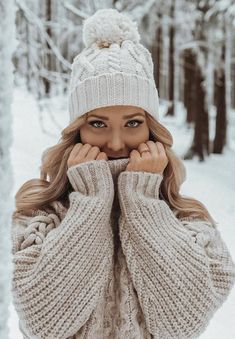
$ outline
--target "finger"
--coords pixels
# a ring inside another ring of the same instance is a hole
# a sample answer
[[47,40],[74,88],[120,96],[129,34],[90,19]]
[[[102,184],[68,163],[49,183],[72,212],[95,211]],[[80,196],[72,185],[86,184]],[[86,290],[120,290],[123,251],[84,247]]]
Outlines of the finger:
[[93,146],[93,147],[89,149],[86,157],[86,160],[95,160],[97,156],[100,152],[100,151],[99,147],[95,146]]
[[81,148],[82,148],[83,144],[82,143],[78,143],[76,144],[75,144],[71,151],[69,156],[70,158],[74,158],[78,153]]
[[158,150],[159,155],[166,155],[165,149],[163,144],[160,142],[156,142],[156,143]]
[[104,152],[100,152],[96,158],[96,160],[108,160],[107,154]]
[[86,157],[89,151],[92,147],[90,144],[84,144],[83,147],[81,147],[78,151],[78,152],[76,156],[78,156],[84,158]]
[[78,143],[74,145],[72,150],[70,154],[73,155],[75,155],[83,146],[83,144],[79,142],[80,143]]
[[147,152],[142,152],[141,154],[141,158],[146,159],[148,159],[152,157],[152,155],[149,149]]
[[150,152],[152,156],[158,156],[159,153],[158,148],[155,142],[151,141],[147,141],[146,144],[148,145]]
[[141,143],[140,145],[139,143],[138,150],[140,153],[141,153],[146,150],[149,151],[149,147],[148,147],[147,143]]
[[130,158],[135,159],[140,159],[141,157],[140,153],[136,150],[132,150],[130,153]]

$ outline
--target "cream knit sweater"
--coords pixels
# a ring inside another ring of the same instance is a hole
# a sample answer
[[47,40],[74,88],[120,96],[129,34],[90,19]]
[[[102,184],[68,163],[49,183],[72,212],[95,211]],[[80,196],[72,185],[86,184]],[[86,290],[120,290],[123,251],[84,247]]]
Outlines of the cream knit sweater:
[[235,265],[218,229],[205,221],[189,219],[179,220],[166,203],[159,198],[159,188],[163,175],[144,172],[124,172],[129,159],[91,161],[69,168],[67,174],[74,191],[69,195],[70,205],[68,211],[58,202],[53,203],[54,212],[37,210],[32,217],[25,217],[12,224],[13,279],[12,284],[13,301],[19,317],[19,325],[25,339],[76,339],[80,338],[99,339],[173,339],[196,338],[204,331],[215,312],[227,298],[235,281]]

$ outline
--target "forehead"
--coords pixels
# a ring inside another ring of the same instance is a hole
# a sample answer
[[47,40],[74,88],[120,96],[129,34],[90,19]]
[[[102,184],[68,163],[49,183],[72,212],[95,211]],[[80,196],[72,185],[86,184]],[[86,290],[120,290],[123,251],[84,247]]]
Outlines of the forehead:
[[116,106],[111,106],[103,107],[92,110],[89,113],[88,111],[88,116],[92,115],[93,114],[101,114],[105,116],[110,116],[116,113],[118,113],[119,116],[135,113],[145,113],[144,109],[140,108],[141,107],[122,105],[114,105]]

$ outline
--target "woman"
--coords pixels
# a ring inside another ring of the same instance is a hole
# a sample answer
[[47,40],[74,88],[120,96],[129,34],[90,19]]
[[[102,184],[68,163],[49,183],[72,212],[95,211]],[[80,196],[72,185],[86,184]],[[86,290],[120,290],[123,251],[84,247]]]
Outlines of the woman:
[[63,130],[60,142],[43,154],[40,179],[29,180],[16,193],[16,210],[13,216],[12,238],[13,242],[13,298],[24,338],[48,338],[52,339],[77,338],[156,338],[160,339],[177,338],[196,338],[204,331],[215,312],[223,303],[229,295],[235,280],[235,265],[214,221],[204,205],[197,200],[181,196],[179,190],[185,178],[185,170],[182,162],[171,149],[173,143],[171,134],[159,121],[158,96],[153,77],[153,66],[150,53],[138,42],[140,38],[135,24],[126,16],[111,8],[98,11],[84,23],[83,37],[86,48],[74,59],[71,76],[69,102],[70,124]]

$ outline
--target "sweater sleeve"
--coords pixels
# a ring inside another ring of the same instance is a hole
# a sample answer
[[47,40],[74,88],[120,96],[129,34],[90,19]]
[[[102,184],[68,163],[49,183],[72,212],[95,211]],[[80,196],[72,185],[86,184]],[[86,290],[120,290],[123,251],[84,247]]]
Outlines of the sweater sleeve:
[[106,160],[95,160],[70,167],[67,172],[68,178],[74,190],[69,196],[70,205],[65,216],[62,221],[58,220],[58,215],[47,213],[30,218],[25,226],[14,223],[12,229],[13,276],[12,285],[13,300],[22,328],[27,331],[30,338],[51,339],[63,339],[73,335],[84,325],[97,305],[105,288],[112,265],[113,249],[113,242],[110,221],[110,216],[114,194],[112,177]]
[[215,311],[220,307],[229,295],[235,281],[235,265],[217,227],[208,222],[197,219],[189,221],[179,221],[166,202],[159,199],[159,189],[163,176],[156,173],[124,171],[120,174],[118,180],[118,192],[121,211],[119,222],[120,237],[123,250],[132,279],[135,288],[144,314],[149,332],[159,338],[169,338],[173,339],[180,338],[197,338],[206,328]]

